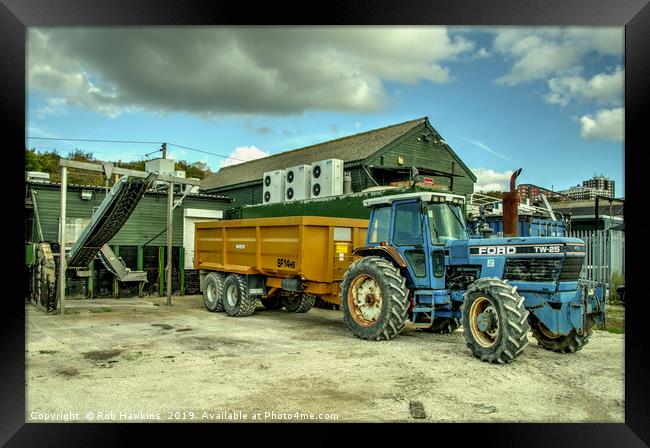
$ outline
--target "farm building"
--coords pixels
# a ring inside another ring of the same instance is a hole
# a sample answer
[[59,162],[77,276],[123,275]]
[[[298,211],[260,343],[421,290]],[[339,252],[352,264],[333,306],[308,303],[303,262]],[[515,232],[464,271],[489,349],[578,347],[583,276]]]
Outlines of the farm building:
[[[142,199],[126,223],[109,243],[115,254],[122,258],[126,267],[134,271],[145,271],[147,275],[147,284],[119,282],[109,269],[96,259],[90,266],[91,276],[82,278],[69,275],[67,283],[67,294],[72,297],[109,297],[164,294],[164,270],[167,240],[166,227],[167,191],[148,191]],[[178,294],[198,293],[198,274],[193,270],[194,222],[220,218],[225,210],[231,208],[230,198],[220,196],[190,193],[184,196],[178,192],[174,201],[183,200],[173,212],[173,291]],[[61,184],[28,180],[25,184],[25,231],[27,247],[27,262],[29,266],[30,246],[41,241],[53,244],[53,252],[58,253]],[[102,187],[79,185],[68,185],[67,193],[66,234],[66,247],[70,248],[78,238],[105,197],[106,189]]]
[[425,117],[277,154],[267,157],[223,168],[202,181],[201,190],[207,193],[230,196],[235,206],[262,204],[263,173],[327,159],[340,159],[344,161],[344,171],[351,174],[352,182],[352,192],[359,192],[370,187],[385,186],[409,180],[412,167],[416,167],[421,174],[433,177],[435,186],[464,196],[471,193],[477,178],[431,125]]

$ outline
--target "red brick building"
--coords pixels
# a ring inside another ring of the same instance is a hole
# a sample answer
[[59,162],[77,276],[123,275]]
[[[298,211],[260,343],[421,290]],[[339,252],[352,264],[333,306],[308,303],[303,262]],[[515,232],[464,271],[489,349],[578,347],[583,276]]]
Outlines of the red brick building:
[[517,186],[520,202],[525,202],[527,198],[532,202],[540,200],[540,196],[543,195],[549,198],[555,198],[561,200],[565,200],[569,198],[567,196],[532,184],[521,184]]

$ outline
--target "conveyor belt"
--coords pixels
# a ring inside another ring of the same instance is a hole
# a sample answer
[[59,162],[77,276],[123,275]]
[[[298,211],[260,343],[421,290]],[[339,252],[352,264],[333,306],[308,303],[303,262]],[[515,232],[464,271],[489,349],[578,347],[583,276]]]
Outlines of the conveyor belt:
[[86,267],[95,257],[103,245],[109,242],[113,237],[124,225],[145,193],[151,186],[158,175],[152,174],[145,178],[136,178],[125,176],[120,179],[113,187],[92,217],[91,221],[70,251],[67,258],[67,267]]

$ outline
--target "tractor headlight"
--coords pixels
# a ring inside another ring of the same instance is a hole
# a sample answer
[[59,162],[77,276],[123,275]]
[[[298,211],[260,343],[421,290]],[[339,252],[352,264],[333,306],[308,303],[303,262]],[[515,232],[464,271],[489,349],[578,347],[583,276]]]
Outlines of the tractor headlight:
[[587,290],[587,294],[590,296],[593,296],[595,293],[595,289],[593,287],[589,287]]

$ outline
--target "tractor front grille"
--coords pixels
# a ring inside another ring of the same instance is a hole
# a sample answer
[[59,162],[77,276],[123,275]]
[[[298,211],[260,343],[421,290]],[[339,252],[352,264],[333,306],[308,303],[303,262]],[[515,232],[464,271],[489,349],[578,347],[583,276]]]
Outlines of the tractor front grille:
[[578,281],[582,268],[584,259],[581,255],[576,257],[558,258],[510,258],[506,260],[503,278],[512,281],[547,282],[553,282],[560,281],[569,282]]
[[514,281],[541,282],[553,282],[557,281],[561,271],[562,265],[562,258],[510,258],[506,260],[503,279]]
[[564,281],[571,282],[578,281],[584,262],[584,256],[574,256],[565,258],[560,274],[559,280]]

